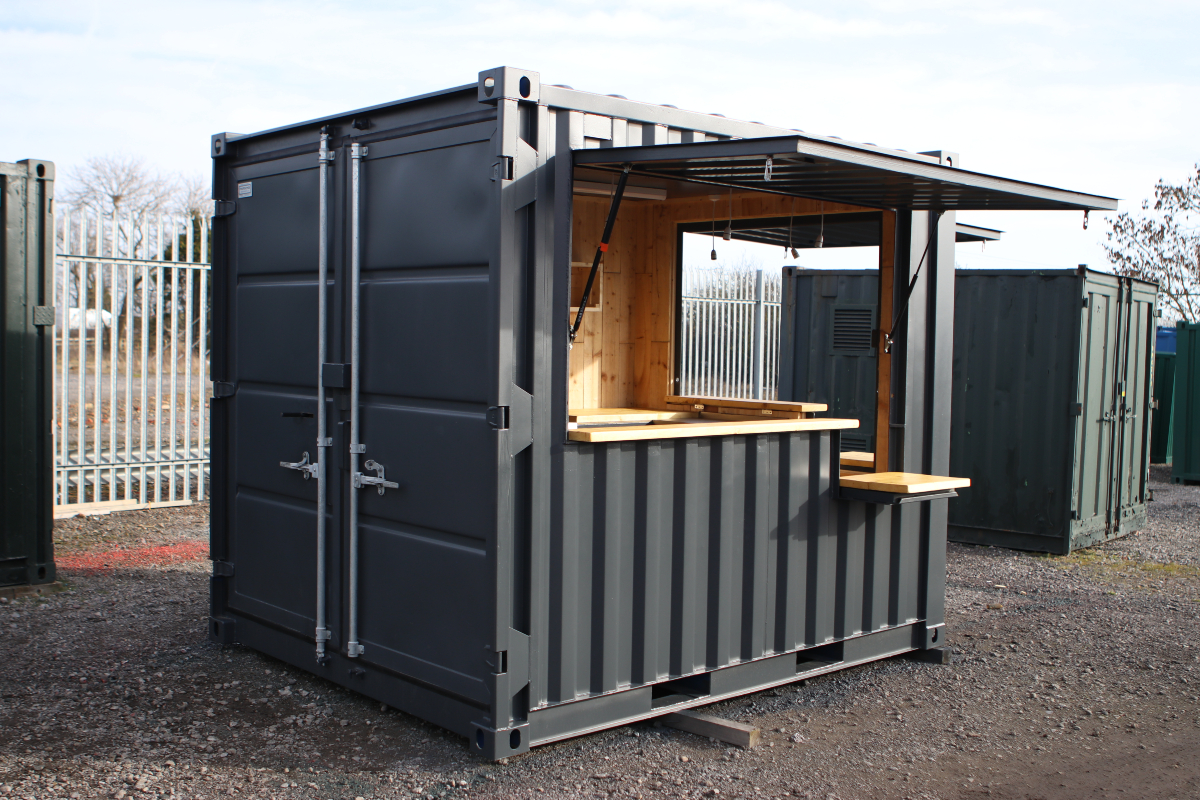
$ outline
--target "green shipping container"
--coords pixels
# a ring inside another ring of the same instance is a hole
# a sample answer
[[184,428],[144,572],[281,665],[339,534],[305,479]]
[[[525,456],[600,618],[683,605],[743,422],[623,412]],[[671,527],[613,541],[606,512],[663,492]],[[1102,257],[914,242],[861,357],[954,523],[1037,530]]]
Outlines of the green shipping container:
[[15,163],[0,163],[0,299],[3,328],[0,340],[0,503],[0,587],[54,582],[55,578],[52,541],[53,507],[52,369],[51,361],[56,315],[53,306],[54,245],[53,200],[54,164],[44,161],[28,160]]
[[956,541],[1062,554],[1138,530],[1146,525],[1146,489],[1149,461],[1149,421],[1157,288],[1154,284],[1084,269],[1043,271],[958,271],[956,280],[950,475],[972,478],[972,483],[949,508],[949,538]]
[[1160,352],[1155,354],[1154,365],[1154,408],[1152,414],[1151,453],[1151,464],[1171,464],[1173,453],[1173,418],[1172,407],[1176,373],[1175,367],[1177,355],[1173,353],[1164,353]]
[[1177,335],[1175,373],[1175,388],[1172,404],[1172,483],[1187,483],[1200,482],[1200,415],[1196,414],[1200,406],[1200,324],[1179,322],[1176,327]]

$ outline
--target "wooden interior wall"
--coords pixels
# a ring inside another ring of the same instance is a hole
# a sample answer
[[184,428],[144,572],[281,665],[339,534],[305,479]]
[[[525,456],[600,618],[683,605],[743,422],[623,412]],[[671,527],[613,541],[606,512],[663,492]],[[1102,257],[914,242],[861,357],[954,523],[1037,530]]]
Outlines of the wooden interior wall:
[[[677,224],[712,220],[713,202],[705,196],[692,199],[670,199],[662,201],[625,200],[620,209],[608,250],[602,262],[602,276],[598,283],[602,301],[598,309],[587,311],[569,359],[569,408],[627,408],[666,409],[665,396],[675,394],[673,341],[676,309]],[[754,192],[733,193],[732,218],[737,219],[863,212],[875,209]],[[609,210],[609,198],[575,196],[571,262],[591,264]],[[728,194],[715,189],[722,196],[717,205],[718,225],[730,216]]]

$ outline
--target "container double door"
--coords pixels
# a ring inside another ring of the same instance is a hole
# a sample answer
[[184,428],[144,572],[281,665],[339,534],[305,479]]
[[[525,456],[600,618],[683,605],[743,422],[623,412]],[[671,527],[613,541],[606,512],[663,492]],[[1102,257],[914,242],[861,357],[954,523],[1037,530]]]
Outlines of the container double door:
[[[479,223],[493,200],[488,168],[492,124],[373,142],[354,157],[349,142],[332,147],[326,171],[326,356],[319,360],[320,167],[315,153],[231,168],[237,183],[237,208],[229,220],[223,318],[226,394],[213,429],[229,452],[225,491],[226,538],[213,548],[229,583],[225,610],[317,645],[322,600],[327,654],[341,654],[442,689],[483,706],[490,700],[484,680],[489,621],[488,541],[494,529],[496,436],[487,414],[496,376],[488,353],[490,231]],[[478,182],[439,179],[466,164],[477,165]],[[318,486],[324,494],[324,548],[318,548]],[[326,435],[319,441],[319,387],[325,392]],[[459,628],[453,636],[441,635],[447,617]],[[434,248],[428,231],[446,230]],[[316,466],[323,449],[324,481]]]
[[1072,412],[1079,417],[1075,444],[1072,495],[1073,547],[1128,532],[1124,527],[1144,502],[1149,438],[1148,416],[1156,299],[1152,288],[1123,278],[1099,276],[1086,280],[1084,318],[1081,333],[1077,391],[1079,400]]

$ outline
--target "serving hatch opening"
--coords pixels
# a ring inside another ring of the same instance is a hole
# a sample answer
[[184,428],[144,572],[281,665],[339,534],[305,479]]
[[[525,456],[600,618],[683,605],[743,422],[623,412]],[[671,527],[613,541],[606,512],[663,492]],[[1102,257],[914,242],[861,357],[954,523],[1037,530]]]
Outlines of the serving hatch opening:
[[[619,436],[619,429],[686,426],[693,436],[736,433],[750,421],[779,423],[785,413],[795,422],[815,423],[812,409],[736,408],[718,403],[728,392],[695,399],[681,384],[681,277],[684,235],[698,234],[794,249],[875,247],[882,302],[869,336],[880,354],[876,385],[890,385],[893,313],[904,314],[907,285],[895,286],[897,211],[937,211],[929,242],[936,238],[944,211],[958,209],[1113,209],[1113,199],[964,171],[942,156],[917,155],[800,136],[590,149],[574,151],[570,272],[571,316],[580,323],[570,351],[568,377],[568,439],[600,441],[585,429],[608,426],[604,441]],[[966,226],[954,229],[954,239],[977,241],[995,238],[1000,232]],[[877,418],[886,426],[891,400],[889,391],[877,391]],[[877,471],[887,470],[886,432],[878,433]],[[594,258],[614,205],[617,212],[593,276]],[[632,417],[643,412],[694,413],[693,418]],[[582,312],[583,286],[590,277],[593,287]],[[646,438],[652,434],[642,429],[629,438]]]

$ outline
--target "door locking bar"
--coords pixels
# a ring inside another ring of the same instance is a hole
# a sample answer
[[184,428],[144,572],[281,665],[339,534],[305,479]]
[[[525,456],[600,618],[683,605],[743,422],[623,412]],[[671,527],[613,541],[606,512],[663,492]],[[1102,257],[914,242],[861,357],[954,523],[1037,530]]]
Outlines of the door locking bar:
[[372,485],[376,486],[379,495],[384,495],[387,488],[398,489],[399,483],[385,480],[385,466],[373,460],[367,460],[364,464],[364,468],[376,472],[376,476],[369,476],[357,471],[353,476],[353,487],[357,489]]
[[279,462],[280,467],[296,470],[302,472],[303,476],[306,481],[313,477],[318,475],[318,464],[314,463],[310,463],[310,454],[305,450],[301,461],[295,462],[289,462],[283,461]]

